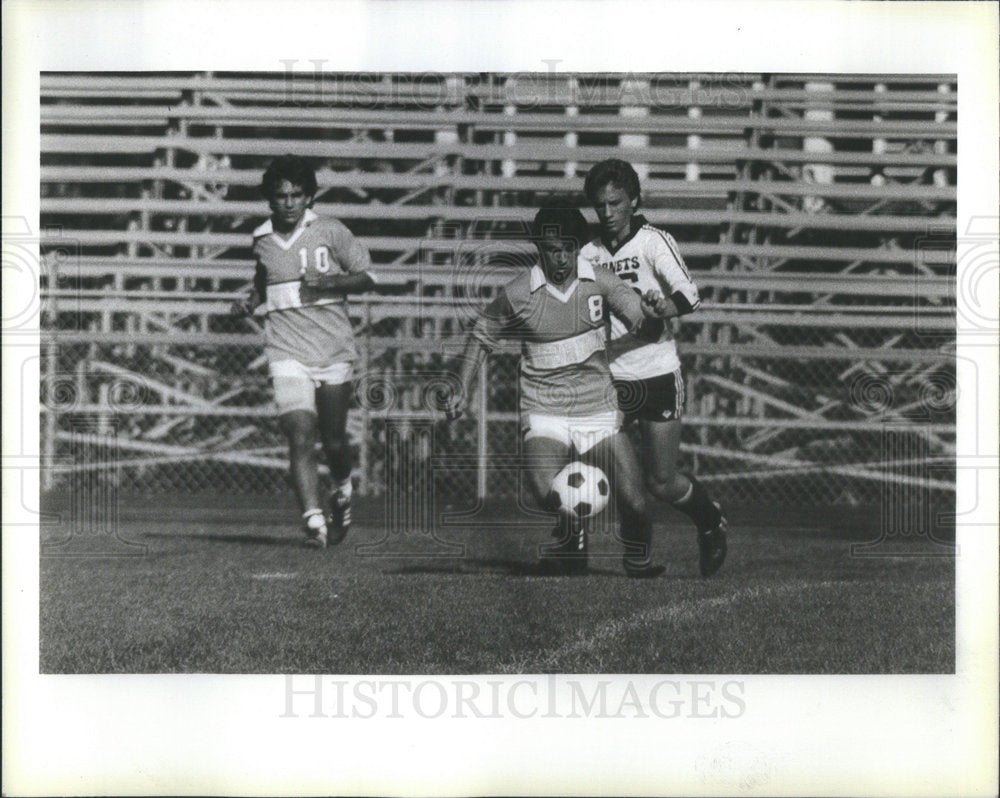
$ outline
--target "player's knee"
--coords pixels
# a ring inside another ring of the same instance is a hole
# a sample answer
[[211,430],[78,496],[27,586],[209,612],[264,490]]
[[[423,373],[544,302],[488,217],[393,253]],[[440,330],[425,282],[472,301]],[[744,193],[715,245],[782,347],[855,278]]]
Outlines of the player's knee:
[[651,474],[645,474],[645,489],[652,495],[662,499],[670,486],[661,479],[657,478],[657,475]]
[[552,479],[545,475],[539,475],[533,474],[529,480],[529,485],[532,497],[537,505],[542,509],[548,511],[554,511],[558,509],[560,504],[559,498],[554,489],[552,483]]
[[323,448],[328,458],[339,460],[349,456],[350,452],[350,448],[346,437],[327,437],[323,443]]
[[646,504],[645,499],[641,490],[628,490],[621,492],[618,496],[618,500],[629,510],[635,514],[641,515],[646,513]]
[[686,490],[686,486],[677,474],[672,473],[668,475],[647,474],[645,482],[646,488],[650,494],[663,501],[672,502],[682,498]]
[[302,425],[289,425],[285,430],[290,450],[294,454],[306,454],[310,453],[314,450],[316,443],[316,435],[314,430]]
[[347,445],[347,437],[346,432],[332,432],[327,430],[322,433],[322,441],[324,448],[332,449],[337,448],[341,448]]

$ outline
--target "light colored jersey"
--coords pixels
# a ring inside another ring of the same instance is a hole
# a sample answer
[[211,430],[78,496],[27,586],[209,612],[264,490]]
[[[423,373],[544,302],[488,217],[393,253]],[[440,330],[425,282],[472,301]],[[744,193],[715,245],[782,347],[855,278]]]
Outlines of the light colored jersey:
[[325,273],[344,274],[368,271],[371,264],[367,251],[340,221],[318,216],[308,209],[296,230],[286,239],[274,232],[270,219],[253,232],[253,251],[266,282],[265,301],[267,316],[265,326],[265,351],[270,362],[292,359],[312,368],[356,360],[357,354],[345,297],[328,296],[312,301],[303,301],[300,291],[302,275],[309,270]]
[[[642,294],[651,289],[659,292],[669,299],[678,291],[692,308],[696,309],[700,303],[698,292],[678,250],[676,243],[670,235],[647,223],[641,215],[633,216],[631,234],[613,253],[601,238],[596,238],[581,249],[580,256],[596,266],[603,267],[614,273],[628,286]],[[646,379],[675,371],[681,367],[671,329],[666,325],[660,340],[654,343],[646,343],[628,335],[626,325],[616,317],[612,317],[608,354],[614,379],[629,380]]]
[[578,264],[578,276],[563,292],[547,281],[541,268],[536,265],[504,286],[482,313],[473,329],[473,335],[487,348],[493,349],[501,338],[521,342],[522,352],[519,386],[521,411],[573,417],[581,417],[618,410],[606,353],[606,323],[610,310],[621,317],[628,329],[633,329],[645,320],[639,298],[612,274],[581,259]]

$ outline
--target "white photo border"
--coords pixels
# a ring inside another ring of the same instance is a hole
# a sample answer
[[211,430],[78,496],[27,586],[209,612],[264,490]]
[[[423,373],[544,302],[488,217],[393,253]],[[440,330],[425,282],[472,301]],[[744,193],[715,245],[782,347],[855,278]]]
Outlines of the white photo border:
[[[313,717],[299,697],[287,715],[288,683],[282,676],[38,676],[38,538],[15,525],[38,523],[20,497],[38,495],[38,404],[4,402],[3,728],[4,794],[342,794],[458,795],[481,794],[758,794],[995,795],[997,776],[997,338],[959,332],[959,356],[975,361],[983,394],[960,398],[958,498],[977,502],[959,533],[956,676],[698,677],[693,681],[741,682],[738,717],[650,719],[517,717],[509,712],[498,718],[423,717],[411,707],[404,718]],[[193,2],[185,0],[138,2],[14,2],[3,4],[4,225],[38,225],[40,71],[171,70],[279,71],[292,59],[307,70],[320,58],[326,71],[545,71],[553,61],[560,71],[923,73],[958,74],[960,269],[964,234],[985,219],[987,237],[997,237],[997,14],[992,3],[747,2],[655,3],[513,2]],[[3,338],[4,399],[38,377],[36,330]],[[550,680],[498,677],[503,691],[544,692]],[[4,269],[4,317],[25,285]],[[986,281],[981,306],[997,308],[996,280]],[[659,677],[638,677],[631,683],[648,694]],[[421,679],[451,692],[457,679]],[[602,677],[579,677],[589,691]],[[962,415],[978,402],[981,418]]]

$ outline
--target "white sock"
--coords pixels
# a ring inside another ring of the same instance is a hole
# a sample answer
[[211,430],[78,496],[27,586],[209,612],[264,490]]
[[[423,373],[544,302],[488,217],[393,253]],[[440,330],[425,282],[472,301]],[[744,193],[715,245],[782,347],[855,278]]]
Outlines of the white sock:
[[325,527],[326,523],[323,511],[320,509],[311,509],[302,514],[308,528],[316,530]]

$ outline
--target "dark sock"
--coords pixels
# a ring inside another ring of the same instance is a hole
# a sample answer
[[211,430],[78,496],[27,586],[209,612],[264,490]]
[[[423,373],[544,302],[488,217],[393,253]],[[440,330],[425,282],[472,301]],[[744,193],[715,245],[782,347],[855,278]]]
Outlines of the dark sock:
[[329,457],[327,461],[329,468],[331,479],[335,484],[339,484],[350,478],[353,470],[353,465],[350,459],[337,461],[332,461]]
[[576,539],[579,535],[583,527],[583,523],[580,519],[575,519],[564,513],[560,512],[558,515],[558,520],[557,524],[559,531],[559,540],[564,541],[571,538]]
[[692,476],[687,475],[692,487],[687,496],[672,503],[674,507],[689,516],[699,530],[708,530],[715,526],[721,518],[721,514],[700,482]]
[[626,567],[633,567],[640,568],[648,566],[651,560],[650,556],[652,531],[651,522],[645,514],[641,515],[622,507],[620,511],[621,529],[621,538],[625,548],[624,558],[626,563]]

